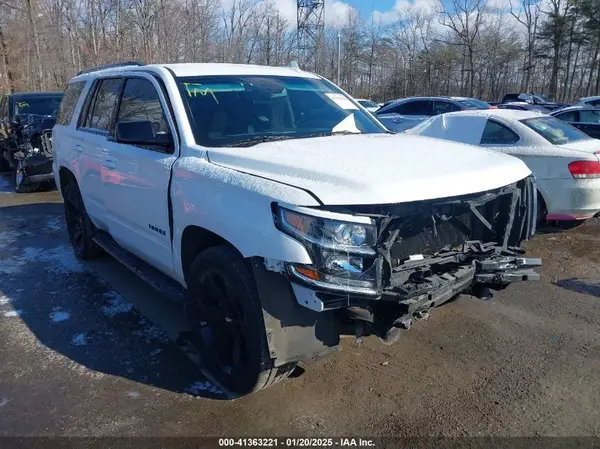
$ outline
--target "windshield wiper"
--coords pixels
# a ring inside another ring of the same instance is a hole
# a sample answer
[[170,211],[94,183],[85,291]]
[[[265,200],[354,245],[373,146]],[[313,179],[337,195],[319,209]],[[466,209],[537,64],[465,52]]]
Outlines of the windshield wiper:
[[355,135],[363,133],[358,133],[346,131],[338,131],[334,132],[322,132],[305,134],[297,135],[299,134],[283,135],[274,135],[258,136],[242,140],[225,145],[228,147],[250,147],[262,143],[283,140],[297,139],[323,137],[337,135]]

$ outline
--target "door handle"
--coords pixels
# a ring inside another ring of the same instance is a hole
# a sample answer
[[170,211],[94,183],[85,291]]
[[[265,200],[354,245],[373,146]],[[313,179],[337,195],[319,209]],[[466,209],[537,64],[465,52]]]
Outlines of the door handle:
[[80,145],[75,145],[75,150],[80,153],[83,151],[83,147]]
[[102,166],[103,166],[108,169],[116,169],[117,165],[116,161],[115,161],[111,159],[104,159],[102,162]]

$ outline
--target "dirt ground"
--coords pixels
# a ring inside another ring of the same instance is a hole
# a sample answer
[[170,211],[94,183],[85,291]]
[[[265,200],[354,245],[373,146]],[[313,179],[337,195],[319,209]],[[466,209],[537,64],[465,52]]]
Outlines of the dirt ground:
[[549,228],[526,244],[529,256],[543,258],[542,281],[514,284],[487,302],[465,296],[433,311],[429,320],[417,323],[397,344],[388,347],[369,337],[360,347],[351,339],[344,339],[341,353],[306,368],[304,373],[257,394],[230,401],[201,376],[172,341],[184,324],[180,307],[165,300],[111,258],[84,265],[73,258],[64,226],[60,197],[54,192],[15,195],[6,178],[0,178],[0,401],[0,436],[220,436],[224,435],[283,436],[380,436],[600,436],[600,222],[595,219],[567,232]]

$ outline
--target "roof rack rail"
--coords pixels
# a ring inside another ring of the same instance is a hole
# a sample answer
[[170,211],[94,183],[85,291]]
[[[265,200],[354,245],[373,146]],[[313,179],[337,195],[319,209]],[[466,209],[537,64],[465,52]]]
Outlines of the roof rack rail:
[[124,62],[118,63],[105,65],[79,71],[76,76],[87,73],[89,73],[106,69],[130,66],[142,66],[146,65],[142,62],[136,61],[126,61],[128,62]]

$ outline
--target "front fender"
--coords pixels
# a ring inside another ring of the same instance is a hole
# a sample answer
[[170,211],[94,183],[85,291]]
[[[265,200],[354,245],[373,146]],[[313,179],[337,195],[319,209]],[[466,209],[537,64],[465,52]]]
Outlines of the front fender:
[[319,204],[305,191],[287,185],[217,166],[201,158],[192,156],[181,158],[174,164],[170,194],[173,211],[173,250],[176,270],[180,281],[185,285],[183,271],[181,264],[181,242],[184,230],[189,226],[197,226],[212,232],[224,239],[236,248],[245,258],[260,257],[267,259],[305,264],[312,263],[309,254],[301,243],[276,229],[274,225],[271,208],[271,202],[276,201],[313,207]]

